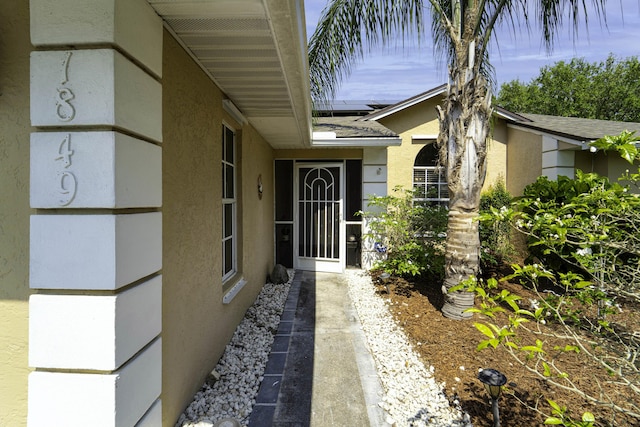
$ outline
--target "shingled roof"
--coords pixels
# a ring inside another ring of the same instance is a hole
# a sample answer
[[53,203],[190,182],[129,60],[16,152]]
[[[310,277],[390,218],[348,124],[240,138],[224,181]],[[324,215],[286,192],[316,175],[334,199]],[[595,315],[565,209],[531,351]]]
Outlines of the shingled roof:
[[382,125],[374,121],[360,121],[361,116],[339,116],[335,117],[318,117],[314,118],[313,127],[314,132],[335,132],[337,138],[356,138],[397,137],[398,135]]
[[571,117],[564,117],[538,114],[518,113],[531,121],[529,122],[514,122],[523,127],[534,129],[575,140],[587,142],[598,139],[606,135],[618,135],[624,130],[640,132],[640,123],[630,122],[622,122],[592,119],[588,119]]

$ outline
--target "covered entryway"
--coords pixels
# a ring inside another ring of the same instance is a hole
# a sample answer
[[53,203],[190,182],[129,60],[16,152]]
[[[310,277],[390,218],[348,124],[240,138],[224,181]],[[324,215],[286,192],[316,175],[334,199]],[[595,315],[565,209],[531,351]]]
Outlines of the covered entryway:
[[343,217],[343,163],[326,163],[312,164],[304,163],[296,165],[295,181],[296,193],[296,210],[295,215],[297,224],[294,243],[294,265],[296,269],[330,272],[342,272],[345,264],[343,245],[345,232]]
[[[335,152],[324,151],[325,157],[320,159],[277,159],[274,163],[275,193],[275,262],[287,267],[301,270],[325,272],[342,272],[345,268],[361,266],[361,254],[362,218],[358,213],[363,207],[363,162],[360,158],[338,159]],[[361,152],[341,150],[340,154],[348,154],[361,157]]]

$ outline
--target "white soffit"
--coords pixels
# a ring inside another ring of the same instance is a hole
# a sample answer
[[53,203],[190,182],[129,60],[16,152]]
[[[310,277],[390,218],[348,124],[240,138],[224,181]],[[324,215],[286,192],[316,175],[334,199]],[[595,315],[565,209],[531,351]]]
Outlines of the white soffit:
[[150,4],[163,19],[170,30],[239,110],[266,140],[275,148],[298,148],[309,147],[311,142],[311,106],[303,0],[148,0]]

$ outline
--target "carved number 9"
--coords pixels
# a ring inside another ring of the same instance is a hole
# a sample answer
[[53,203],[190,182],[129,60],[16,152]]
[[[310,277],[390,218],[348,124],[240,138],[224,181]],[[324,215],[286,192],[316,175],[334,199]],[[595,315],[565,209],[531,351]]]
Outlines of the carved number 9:
[[62,196],[59,201],[61,206],[66,206],[70,204],[73,200],[76,194],[77,185],[77,181],[75,177],[72,172],[64,171],[59,174],[59,192]]

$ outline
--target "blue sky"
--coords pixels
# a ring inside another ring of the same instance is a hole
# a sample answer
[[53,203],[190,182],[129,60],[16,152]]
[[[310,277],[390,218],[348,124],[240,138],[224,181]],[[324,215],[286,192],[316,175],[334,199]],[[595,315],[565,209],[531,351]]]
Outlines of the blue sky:
[[[606,10],[607,26],[599,23],[595,13],[589,14],[589,26],[580,26],[575,40],[573,36],[573,26],[565,24],[560,30],[552,52],[548,55],[538,30],[534,27],[529,35],[524,29],[515,33],[510,28],[498,28],[499,49],[493,44],[490,54],[491,62],[495,68],[498,85],[516,79],[526,83],[539,74],[540,68],[561,60],[569,61],[574,57],[585,58],[588,62],[602,61],[611,53],[621,59],[633,56],[640,56],[640,0],[608,0]],[[434,56],[433,45],[429,33],[418,48],[417,43],[409,43],[409,48],[377,48],[353,69],[350,77],[343,82],[337,95],[336,100],[370,100],[399,101],[420,93],[446,82],[446,63]],[[312,34],[327,0],[305,0],[308,38]]]

